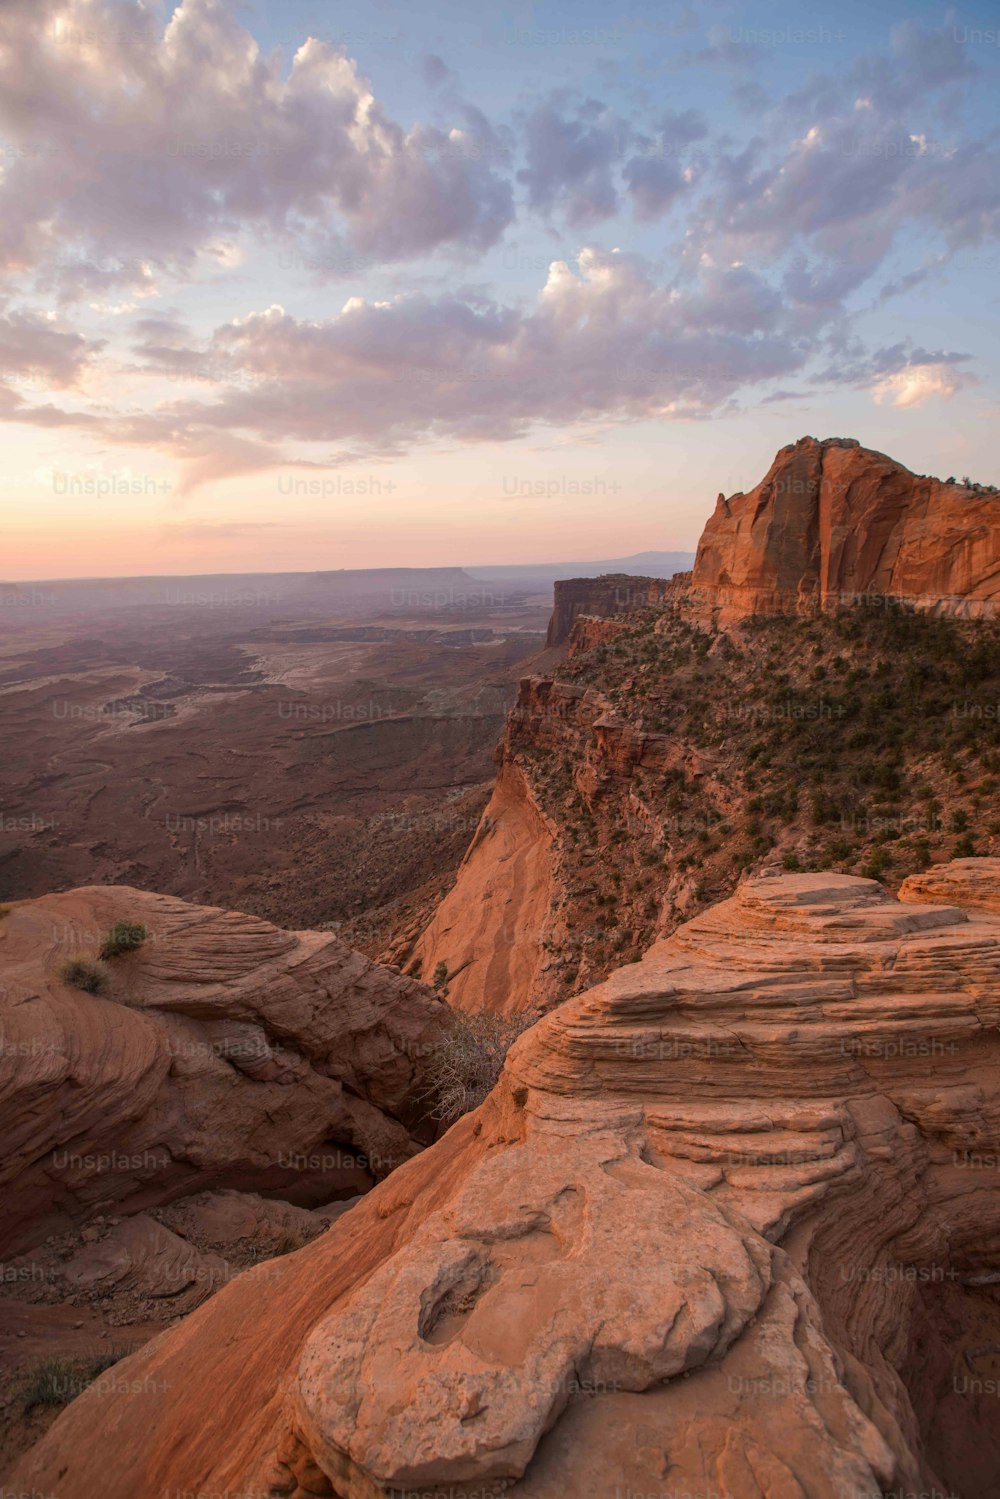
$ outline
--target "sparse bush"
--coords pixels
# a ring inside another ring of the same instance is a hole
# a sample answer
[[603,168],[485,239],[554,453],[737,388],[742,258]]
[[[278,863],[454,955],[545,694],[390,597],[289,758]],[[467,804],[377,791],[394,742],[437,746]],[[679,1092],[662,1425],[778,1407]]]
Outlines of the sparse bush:
[[925,869],[929,867],[932,861],[929,839],[919,838],[913,843],[913,854],[918,869]]
[[107,934],[100,951],[100,959],[107,960],[137,950],[149,936],[147,929],[142,924],[120,921],[114,924]]
[[440,960],[435,967],[432,979],[433,987],[439,992],[443,991],[447,983],[449,972],[447,963],[443,960]]
[[275,1256],[281,1256],[298,1251],[310,1242],[311,1235],[302,1230],[290,1229],[280,1234],[275,1247]]
[[892,861],[891,856],[884,846],[877,846],[872,849],[867,862],[861,872],[864,877],[876,880],[881,880],[891,865]]
[[784,869],[790,871],[798,871],[802,868],[800,860],[798,856],[795,852],[788,852],[783,856],[782,863]]
[[106,1370],[135,1351],[130,1345],[97,1350],[93,1354],[76,1359],[53,1357],[40,1361],[27,1371],[22,1380],[19,1393],[22,1406],[27,1411],[38,1406],[61,1406],[69,1403]]
[[59,970],[59,978],[64,983],[91,995],[100,995],[106,991],[110,974],[103,963],[81,957],[76,957],[66,961]]
[[509,1017],[485,1012],[468,1013],[452,1010],[444,1033],[425,1062],[425,1096],[431,1118],[449,1124],[482,1103],[498,1082],[508,1051],[514,1042],[538,1017],[534,1014]]

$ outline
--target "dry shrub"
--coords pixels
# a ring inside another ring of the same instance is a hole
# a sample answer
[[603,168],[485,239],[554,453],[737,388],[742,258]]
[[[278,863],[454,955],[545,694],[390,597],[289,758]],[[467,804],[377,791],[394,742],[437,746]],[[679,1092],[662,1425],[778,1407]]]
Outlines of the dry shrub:
[[537,1013],[507,1016],[484,1012],[465,1012],[452,1010],[443,1034],[425,1061],[425,1097],[429,1103],[429,1114],[433,1119],[449,1124],[480,1105],[494,1088],[501,1074],[507,1054],[516,1039],[539,1018]]

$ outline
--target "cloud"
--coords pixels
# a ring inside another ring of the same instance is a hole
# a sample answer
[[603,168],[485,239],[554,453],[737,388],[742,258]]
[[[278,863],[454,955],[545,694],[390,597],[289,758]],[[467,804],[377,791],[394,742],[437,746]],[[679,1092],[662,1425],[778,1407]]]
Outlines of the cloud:
[[526,165],[517,178],[527,189],[529,208],[548,216],[558,214],[572,227],[588,227],[614,216],[626,198],[639,222],[652,222],[662,217],[689,188],[697,175],[693,162],[703,163],[705,154],[694,149],[708,135],[708,127],[698,110],[666,111],[643,130],[593,98],[570,102],[565,93],[555,93],[522,120]]
[[[951,124],[945,91],[976,77],[954,26],[931,30],[908,22],[893,29],[888,53],[864,57],[837,75],[815,77],[784,101],[755,107],[757,133],[737,150],[720,143],[703,174],[707,189],[688,225],[686,254],[693,259],[707,250],[718,259],[742,259],[752,264],[791,258],[782,271],[785,296],[799,307],[803,321],[836,317],[848,299],[874,275],[892,248],[916,228],[940,236],[950,251],[1000,234],[1000,153],[992,141],[963,137]],[[905,274],[888,294],[917,285],[916,276]]]
[[840,357],[816,378],[825,383],[850,386],[869,391],[877,403],[903,408],[917,407],[935,396],[947,399],[978,383],[975,375],[959,367],[970,362],[970,356],[956,351],[928,350],[905,340],[869,352],[854,339],[840,351]]
[[626,165],[624,173],[636,216],[640,221],[651,222],[661,217],[684,191],[687,184],[679,168],[672,162],[650,156],[633,156]]
[[115,440],[147,442],[175,452],[188,466],[187,489],[240,466],[273,466],[290,444],[328,444],[328,452],[308,463],[347,462],[365,453],[394,454],[422,440],[503,440],[523,435],[534,426],[710,415],[744,387],[800,369],[809,350],[783,326],[780,299],[747,268],[708,269],[688,291],[660,285],[639,257],[587,248],[574,266],[554,261],[534,308],[524,312],[479,298],[474,305],[456,295],[409,295],[378,303],[351,297],[336,317],[322,321],[300,321],[278,306],[223,324],[205,345],[182,351],[195,365],[226,372],[213,399],[173,401],[114,430]]
[[615,173],[627,131],[620,119],[593,98],[578,104],[571,110],[554,97],[534,109],[523,122],[527,165],[517,176],[527,188],[530,208],[548,215],[558,208],[571,226],[587,226],[611,217],[618,208],[618,195]]
[[4,310],[0,302],[0,380],[38,379],[57,388],[66,388],[75,384],[87,363],[105,346],[103,341],[89,340],[79,333],[63,329],[52,316],[25,309]]
[[62,295],[103,298],[109,292],[149,291],[158,270],[183,271],[249,226],[269,233],[306,235],[337,228],[356,249],[386,261],[400,260],[446,246],[480,252],[495,243],[512,217],[512,191],[481,142],[470,137],[468,121],[448,132],[421,123],[406,132],[390,118],[351,59],[326,42],[309,37],[297,50],[287,70],[279,54],[264,55],[222,0],[181,0],[163,32],[154,5],[122,5],[103,0],[17,0],[0,15],[0,132],[9,142],[0,176],[0,262],[13,271],[34,270]]
[[425,82],[430,88],[437,89],[454,82],[454,76],[442,58],[436,54],[426,54],[421,61],[421,72]]
[[[753,117],[739,142],[713,133],[700,110],[654,110],[633,93],[621,110],[564,89],[539,100],[506,129],[460,98],[456,79],[435,55],[413,65],[435,91],[435,124],[397,125],[344,51],[311,37],[289,58],[263,54],[224,0],[184,0],[171,9],[146,0],[0,0],[0,132],[12,145],[0,155],[0,264],[35,275],[35,289],[124,313],[169,275],[207,270],[215,288],[251,285],[231,278],[254,235],[285,257],[280,270],[363,279],[382,264],[445,248],[471,256],[491,248],[514,217],[513,181],[520,188],[519,216],[545,234],[633,218],[646,225],[676,214],[676,240],[659,233],[666,275],[636,256],[590,247],[574,262],[554,260],[534,303],[508,304],[487,285],[452,285],[407,271],[409,292],[351,297],[337,313],[305,318],[265,304],[206,333],[189,327],[209,298],[131,318],[116,341],[113,392],[176,380],[183,396],[151,407],[32,405],[20,386],[36,379],[70,390],[102,354],[102,346],[44,312],[0,304],[0,419],[82,429],[113,444],[147,445],[180,461],[184,489],[281,464],[336,465],[418,444],[513,439],[540,425],[596,431],[605,423],[713,417],[764,382],[778,403],[796,374],[872,392],[874,399],[906,408],[970,385],[962,356],[899,343],[872,351],[858,333],[860,293],[891,254],[892,274],[866,300],[906,294],[963,247],[1000,233],[1000,147],[962,134],[948,101],[977,77],[955,35],[907,23],[893,30],[888,50],[801,85],[784,100],[741,89]],[[718,29],[711,44],[721,58],[759,53],[745,38]]]
[[951,398],[961,389],[974,382],[972,376],[955,368],[953,364],[941,362],[937,363],[913,363],[879,381],[872,387],[872,395],[877,404],[888,403],[897,408],[911,408],[920,406],[933,397]]

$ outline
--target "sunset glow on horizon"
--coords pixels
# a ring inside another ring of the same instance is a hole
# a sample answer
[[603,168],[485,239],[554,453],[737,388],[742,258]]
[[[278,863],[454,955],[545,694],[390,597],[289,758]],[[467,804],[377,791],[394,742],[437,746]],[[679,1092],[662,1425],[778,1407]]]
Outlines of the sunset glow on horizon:
[[609,15],[598,6],[517,5],[478,15],[465,6],[374,4],[364,29],[322,0],[242,7],[225,0],[9,0],[0,14],[0,409],[5,425],[3,580],[588,560],[693,548],[717,495],[756,485],[778,449],[806,434],[852,436],[918,471],[996,481],[1000,177],[994,113],[1000,50],[985,43],[989,17],[849,6],[838,29],[789,4],[769,8],[767,29],[740,3]]

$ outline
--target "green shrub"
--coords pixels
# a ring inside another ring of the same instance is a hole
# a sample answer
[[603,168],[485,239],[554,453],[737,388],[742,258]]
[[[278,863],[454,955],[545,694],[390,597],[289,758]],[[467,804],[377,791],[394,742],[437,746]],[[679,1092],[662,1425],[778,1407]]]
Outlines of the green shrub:
[[147,929],[142,924],[119,921],[113,925],[107,934],[100,951],[100,959],[110,959],[138,949],[149,936]]
[[913,848],[914,855],[918,868],[925,869],[929,867],[932,862],[930,844],[926,838],[920,838],[915,841]]
[[891,865],[892,861],[891,856],[883,846],[876,846],[871,851],[868,861],[861,871],[863,876],[870,879],[881,880]]
[[110,975],[104,964],[82,957],[76,957],[66,961],[59,969],[59,978],[66,984],[92,995],[99,995],[106,991]]
[[53,1357],[40,1361],[28,1370],[21,1382],[19,1393],[22,1406],[26,1411],[38,1406],[60,1406],[68,1404],[101,1374],[134,1351],[134,1347],[122,1346],[98,1350],[92,1354],[77,1359]]
[[435,967],[432,980],[433,986],[438,992],[442,991],[446,986],[449,972],[447,963],[443,960],[440,960]]

